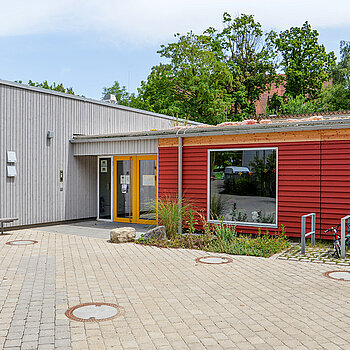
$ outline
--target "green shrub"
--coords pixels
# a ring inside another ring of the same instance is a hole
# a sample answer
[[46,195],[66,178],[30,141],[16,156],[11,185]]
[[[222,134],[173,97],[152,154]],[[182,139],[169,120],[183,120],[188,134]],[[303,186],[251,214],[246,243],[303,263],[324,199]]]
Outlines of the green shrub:
[[285,235],[270,235],[267,233],[263,235],[259,234],[255,238],[248,236],[241,236],[229,241],[227,240],[220,240],[220,239],[212,241],[210,245],[210,251],[214,252],[218,252],[237,255],[244,255],[264,257],[268,257],[281,251],[284,250],[290,246],[290,244]]
[[178,230],[180,222],[184,216],[184,214],[188,209],[191,205],[188,203],[184,203],[183,199],[179,199],[176,195],[168,195],[163,198],[159,198],[157,202],[153,206],[152,204],[152,209],[156,209],[157,213],[158,219],[159,224],[165,226],[166,234],[168,239],[173,239],[175,236]]
[[202,235],[179,234],[175,234],[174,238],[170,240],[150,239],[140,239],[135,242],[143,245],[147,245],[160,247],[165,248],[177,248],[198,249],[203,250],[210,251],[210,243],[215,240],[215,236],[211,235],[206,235],[200,234]]
[[213,224],[213,230],[218,239],[228,241],[230,242],[231,241],[236,237],[236,229],[235,225],[230,225],[224,224],[222,220],[220,222],[216,223]]

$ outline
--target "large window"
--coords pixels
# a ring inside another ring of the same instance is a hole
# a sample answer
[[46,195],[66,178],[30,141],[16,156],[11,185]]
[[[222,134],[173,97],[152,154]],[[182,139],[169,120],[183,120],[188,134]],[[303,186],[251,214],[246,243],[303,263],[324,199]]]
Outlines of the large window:
[[232,149],[208,150],[208,170],[209,174],[208,179],[208,218],[211,220],[221,220],[232,223],[238,223],[242,225],[267,226],[277,226],[277,171],[278,165],[276,148],[265,148],[251,149]]

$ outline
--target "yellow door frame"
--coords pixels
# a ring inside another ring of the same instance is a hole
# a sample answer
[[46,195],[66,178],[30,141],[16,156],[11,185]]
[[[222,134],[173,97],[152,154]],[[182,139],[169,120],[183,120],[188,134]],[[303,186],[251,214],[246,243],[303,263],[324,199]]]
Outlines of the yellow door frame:
[[[113,159],[113,209],[113,221],[120,222],[134,223],[147,224],[155,224],[158,222],[155,220],[147,220],[139,218],[139,207],[140,203],[139,192],[140,187],[139,160],[156,160],[156,167],[158,167],[158,161],[156,155],[145,155],[143,156],[114,156]],[[117,163],[120,160],[128,160],[132,161],[132,193],[131,197],[132,209],[132,218],[118,218],[117,215]],[[158,178],[156,175],[156,200],[158,196]]]

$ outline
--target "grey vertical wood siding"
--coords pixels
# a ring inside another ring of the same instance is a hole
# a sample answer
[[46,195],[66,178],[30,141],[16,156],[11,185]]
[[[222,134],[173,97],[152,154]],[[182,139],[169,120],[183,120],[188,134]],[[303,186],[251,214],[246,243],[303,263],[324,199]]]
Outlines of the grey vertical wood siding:
[[[75,133],[90,135],[168,128],[174,125],[174,120],[145,112],[113,106],[77,97],[73,97],[36,88],[23,87],[17,84],[0,81],[0,217],[19,217],[15,225],[25,225],[91,217],[96,217],[96,196],[97,160],[96,153],[86,156],[74,157],[73,146],[69,141]],[[156,153],[156,143],[145,139],[145,144],[140,141],[121,144],[113,143],[101,147],[102,154],[139,153]],[[6,174],[6,151],[15,151],[17,155],[17,178],[8,178]],[[63,170],[63,191],[60,190],[59,173]],[[49,130],[54,131],[54,139],[48,140],[46,135]]]
[[77,143],[73,144],[74,156],[108,155],[113,155],[120,154],[118,155],[141,154],[157,154],[158,148],[158,139],[144,139],[146,140],[124,141],[95,142]]

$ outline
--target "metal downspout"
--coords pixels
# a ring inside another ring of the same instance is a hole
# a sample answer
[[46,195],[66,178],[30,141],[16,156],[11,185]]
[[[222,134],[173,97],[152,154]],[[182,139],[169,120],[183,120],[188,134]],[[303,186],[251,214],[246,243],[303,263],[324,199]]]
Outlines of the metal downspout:
[[[183,139],[182,135],[178,135],[178,199],[179,211],[181,214],[182,204],[182,147]],[[182,232],[182,217],[180,216],[178,231],[179,234],[183,233]]]

